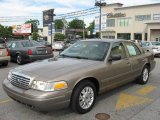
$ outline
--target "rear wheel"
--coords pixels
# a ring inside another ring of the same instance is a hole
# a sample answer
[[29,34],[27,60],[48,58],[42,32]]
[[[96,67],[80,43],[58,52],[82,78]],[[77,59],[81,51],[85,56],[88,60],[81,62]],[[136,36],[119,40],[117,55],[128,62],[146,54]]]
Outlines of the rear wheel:
[[82,114],[89,112],[91,110],[95,103],[96,97],[97,96],[96,89],[95,85],[91,82],[87,81],[83,81],[85,82],[80,83],[75,89],[73,92],[71,103],[71,106],[74,111],[79,113]]
[[137,80],[139,84],[143,85],[147,83],[149,78],[149,68],[146,64],[146,67],[145,65],[142,71],[141,75],[138,80]]
[[23,63],[23,59],[21,55],[19,54],[18,53],[17,58],[16,60],[19,65],[22,65]]

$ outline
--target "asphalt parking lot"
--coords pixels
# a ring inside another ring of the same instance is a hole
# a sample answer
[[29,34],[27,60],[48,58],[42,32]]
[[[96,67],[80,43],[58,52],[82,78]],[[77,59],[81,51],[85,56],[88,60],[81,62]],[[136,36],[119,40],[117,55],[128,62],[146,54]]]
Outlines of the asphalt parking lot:
[[143,86],[141,85],[137,85],[137,84],[133,82],[106,93],[99,96],[97,100],[96,104],[92,111],[86,114],[82,115],[77,114],[72,111],[73,110],[68,109],[60,110],[51,112],[44,114],[34,110],[26,106],[20,104],[12,100],[7,96],[3,90],[2,85],[3,80],[6,78],[9,70],[14,68],[18,66],[16,63],[10,63],[8,67],[2,67],[0,66],[0,99],[0,120],[97,120],[94,116],[98,113],[105,113],[109,115],[110,115],[110,120],[160,120],[160,66],[160,59],[156,57],[156,60],[157,64],[155,69],[150,75],[150,79],[148,84]]

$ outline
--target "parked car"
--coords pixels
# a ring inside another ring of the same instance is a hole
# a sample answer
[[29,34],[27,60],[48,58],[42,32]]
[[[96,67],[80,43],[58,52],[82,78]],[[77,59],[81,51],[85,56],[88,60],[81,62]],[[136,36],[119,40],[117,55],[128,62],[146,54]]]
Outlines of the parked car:
[[6,46],[5,40],[4,39],[0,39],[0,64],[3,66],[7,66],[9,61],[10,61],[10,54]]
[[57,41],[53,43],[52,48],[53,50],[62,51],[64,48],[64,42],[60,41]]
[[98,95],[104,92],[122,85],[135,80],[140,84],[144,85],[148,82],[150,73],[155,67],[154,56],[150,53],[145,53],[142,48],[138,46],[134,43],[129,41],[121,40],[102,40],[98,39],[96,40],[90,40],[80,41],[76,43],[67,49],[63,51],[57,59],[47,60],[40,62],[34,63],[14,69],[9,72],[8,77],[3,83],[3,87],[6,92],[10,97],[19,102],[37,108],[41,111],[48,111],[54,109],[58,109],[70,106],[75,111],[82,114],[90,111],[93,107],[96,101]]
[[10,52],[11,58],[12,61],[16,61],[17,63],[21,65],[22,64],[25,62],[31,62],[37,60],[41,60],[49,58],[52,58],[53,56],[53,52],[51,48],[47,47],[46,47],[35,41],[31,40],[18,40],[14,41],[10,41],[12,42],[8,43],[9,47],[8,45],[9,48],[8,48]]
[[64,49],[65,49],[69,47],[78,41],[80,40],[68,40],[65,42]]
[[160,42],[156,41],[143,41],[142,43],[142,47],[144,50],[144,51],[153,53],[155,56],[158,55],[160,55]]
[[142,46],[142,40],[130,40],[133,42],[141,46]]
[[51,47],[52,49],[52,45],[47,41],[43,40],[40,40],[36,41],[43,45],[47,47]]

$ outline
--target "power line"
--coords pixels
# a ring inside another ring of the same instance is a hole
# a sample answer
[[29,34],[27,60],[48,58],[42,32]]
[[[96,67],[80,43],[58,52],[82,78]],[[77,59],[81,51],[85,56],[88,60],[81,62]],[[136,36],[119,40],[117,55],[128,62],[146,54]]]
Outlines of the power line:
[[[86,16],[97,15],[95,14],[99,13],[99,8],[97,7],[93,7],[95,8],[91,8],[83,10],[72,12],[69,13],[56,15],[55,19],[65,19],[63,18],[67,19],[70,19],[82,17]],[[42,16],[0,16],[0,22],[19,22],[28,20],[33,19],[38,19],[39,21],[43,21],[43,20]]]

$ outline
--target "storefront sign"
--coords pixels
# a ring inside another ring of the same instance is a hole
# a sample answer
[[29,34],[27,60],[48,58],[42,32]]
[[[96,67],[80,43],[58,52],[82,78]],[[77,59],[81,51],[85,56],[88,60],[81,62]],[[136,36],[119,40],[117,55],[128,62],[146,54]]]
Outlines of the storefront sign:
[[113,18],[122,17],[126,17],[126,14],[124,13],[108,13],[107,18]]

